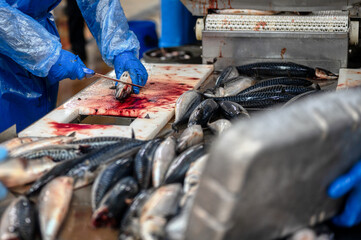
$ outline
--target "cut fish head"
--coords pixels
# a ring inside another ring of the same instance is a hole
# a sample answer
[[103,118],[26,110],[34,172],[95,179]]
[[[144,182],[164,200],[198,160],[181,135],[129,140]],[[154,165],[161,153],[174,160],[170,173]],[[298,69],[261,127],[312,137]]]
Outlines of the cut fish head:
[[327,70],[320,68],[316,68],[315,70],[315,74],[317,78],[323,79],[334,80],[338,79],[338,75],[335,74]]

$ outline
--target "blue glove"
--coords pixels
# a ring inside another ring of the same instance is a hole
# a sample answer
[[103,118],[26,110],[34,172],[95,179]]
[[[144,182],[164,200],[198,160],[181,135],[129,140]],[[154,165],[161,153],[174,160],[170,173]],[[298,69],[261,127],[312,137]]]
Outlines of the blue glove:
[[[85,74],[83,68],[86,68],[85,64],[83,63],[79,57],[73,54],[72,53],[62,49],[60,53],[60,56],[56,63],[51,67],[48,76],[48,78],[52,84],[56,83],[64,79],[69,78],[73,80],[77,79],[81,79],[85,77]],[[91,71],[93,70],[88,69]]]
[[[117,79],[119,79],[120,78],[124,71],[128,71],[133,83],[139,85],[143,86],[145,85],[148,78],[148,74],[145,68],[138,58],[131,52],[123,52],[115,57],[114,64],[115,71]],[[137,87],[133,87],[133,89],[134,93],[138,94],[139,92],[139,88]]]
[[[0,182],[0,200],[6,197],[7,194],[7,190],[5,186]],[[0,162],[2,162],[7,156],[7,150],[5,148],[1,147],[0,148]]]
[[339,198],[349,193],[350,193],[347,200],[345,208],[342,214],[334,218],[333,221],[336,225],[344,227],[351,227],[356,225],[361,222],[361,160],[351,170],[351,171],[346,174],[341,176],[334,181],[328,189],[328,193],[331,198]]

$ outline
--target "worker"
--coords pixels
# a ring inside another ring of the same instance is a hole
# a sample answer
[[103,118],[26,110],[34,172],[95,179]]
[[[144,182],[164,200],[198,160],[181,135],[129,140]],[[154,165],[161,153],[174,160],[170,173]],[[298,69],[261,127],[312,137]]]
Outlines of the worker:
[[333,222],[337,225],[343,227],[352,227],[356,225],[361,223],[361,161],[359,161],[348,173],[336,179],[331,185],[328,190],[329,196],[336,199],[344,196],[349,194],[344,211],[338,216],[333,219]]
[[[0,200],[6,197],[7,191],[3,184],[0,181]],[[1,147],[0,148],[0,162],[4,161],[7,156],[7,150],[5,148]]]
[[[43,116],[55,107],[58,89],[58,82],[66,78],[75,79],[85,78],[84,69],[88,72],[93,70],[87,69],[79,57],[63,49],[59,37],[51,11],[58,5],[61,0],[0,0],[0,108],[1,112],[0,123],[0,133],[15,124],[18,132]],[[96,40],[104,61],[115,69],[116,76],[118,80],[124,71],[128,71],[134,84],[145,85],[148,75],[146,70],[138,58],[139,43],[133,32],[129,30],[128,24],[119,0],[96,0],[92,1],[82,0],[76,0],[81,12],[92,34]],[[133,91],[139,94],[139,89],[135,87]]]

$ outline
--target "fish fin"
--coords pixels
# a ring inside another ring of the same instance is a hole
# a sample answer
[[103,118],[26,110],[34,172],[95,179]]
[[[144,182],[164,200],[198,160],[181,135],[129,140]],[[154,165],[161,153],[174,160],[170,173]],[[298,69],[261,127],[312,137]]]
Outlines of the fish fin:
[[111,86],[109,89],[113,90],[116,89],[116,86]]
[[72,132],[66,136],[70,137],[75,137],[76,133],[75,131],[73,132]]
[[178,132],[179,130],[177,126],[177,123],[173,123],[172,126],[172,128],[174,132]]

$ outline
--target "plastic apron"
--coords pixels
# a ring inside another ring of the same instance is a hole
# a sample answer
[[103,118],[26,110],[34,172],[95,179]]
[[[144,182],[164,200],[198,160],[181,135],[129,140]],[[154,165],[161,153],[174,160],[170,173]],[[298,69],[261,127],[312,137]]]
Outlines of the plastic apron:
[[[7,56],[0,54],[0,109],[1,113],[0,122],[0,133],[15,124],[18,132],[22,130],[38,119],[42,117],[54,108],[56,103],[58,88],[58,83],[50,85],[47,78],[38,77],[30,73]],[[55,24],[54,19],[50,11],[58,5],[61,0],[54,0],[50,1],[42,0],[32,1],[28,0],[26,1],[20,0],[16,1],[12,0],[7,0],[8,4],[28,15],[32,17],[43,26],[47,31],[56,36],[59,37]]]

